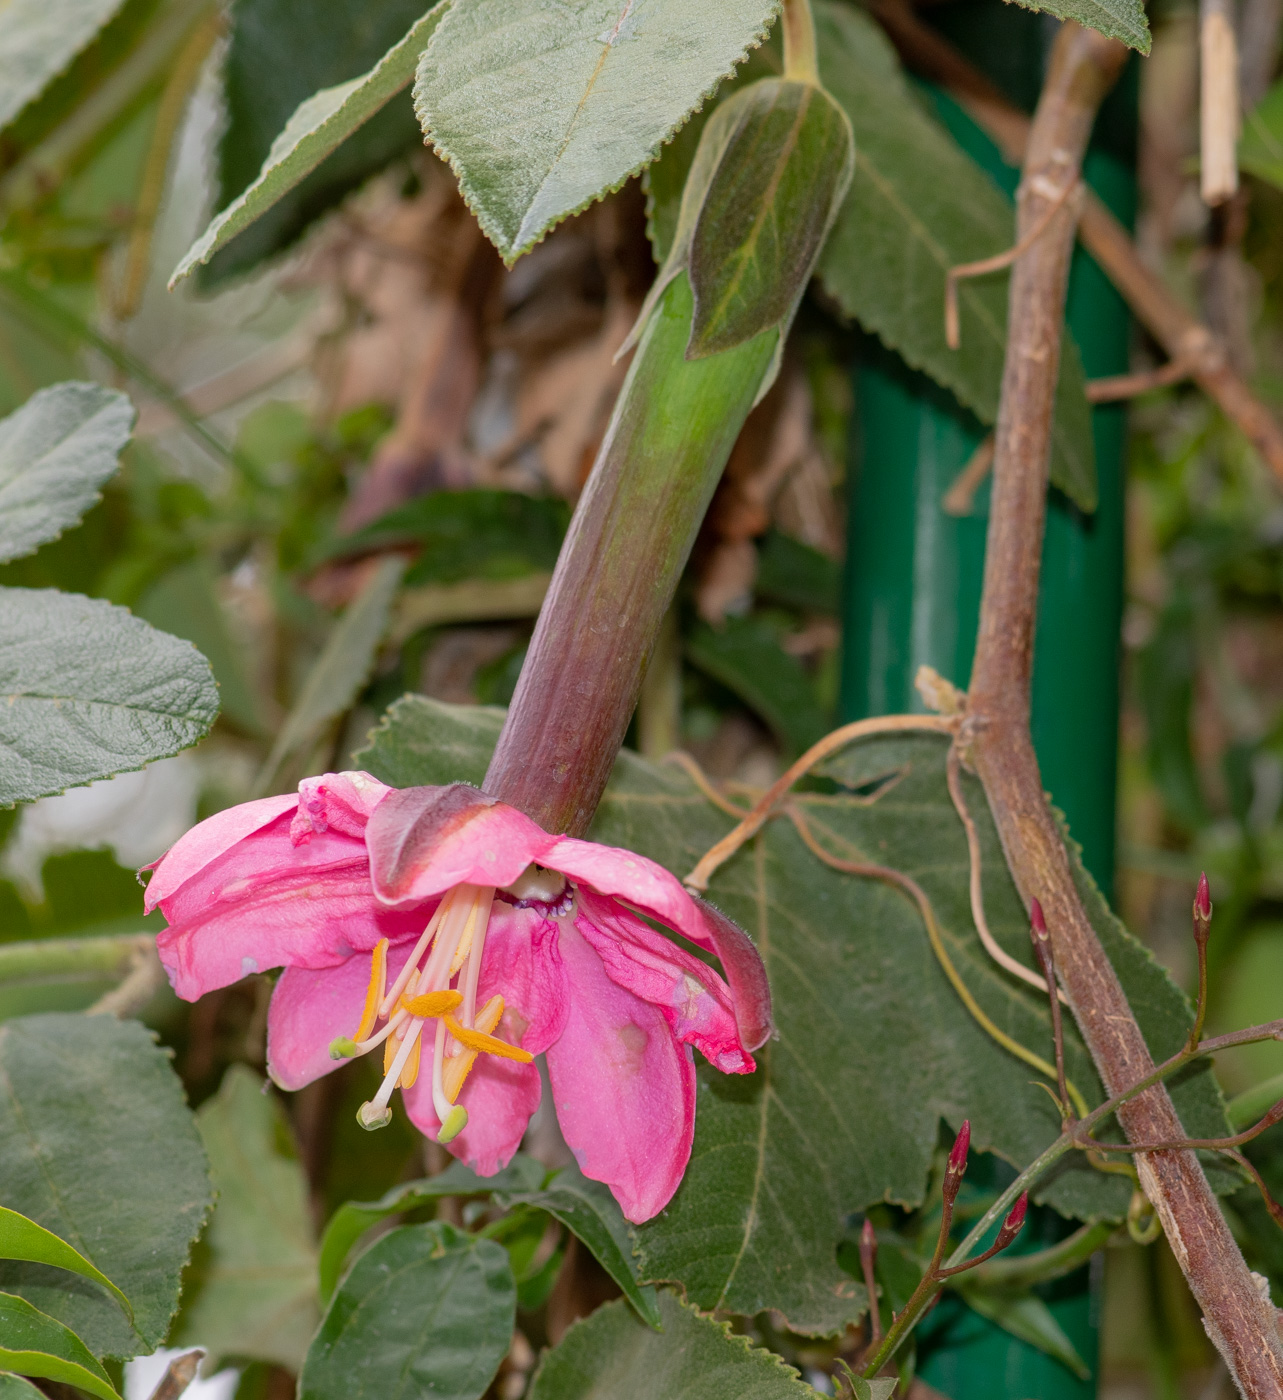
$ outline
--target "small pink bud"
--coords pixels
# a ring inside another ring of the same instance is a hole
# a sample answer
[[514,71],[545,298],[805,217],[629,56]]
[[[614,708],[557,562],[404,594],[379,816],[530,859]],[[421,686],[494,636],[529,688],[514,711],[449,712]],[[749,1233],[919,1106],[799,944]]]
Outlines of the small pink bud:
[[962,1175],[965,1171],[968,1155],[971,1131],[969,1120],[964,1121],[949,1155],[948,1170],[951,1174]]
[[995,1249],[1005,1248],[1021,1230],[1025,1221],[1028,1204],[1028,1192],[1021,1194],[1006,1217],[995,1241]]
[[1210,918],[1212,910],[1209,884],[1206,872],[1200,872],[1195,901],[1195,906],[1200,915],[1205,919]]
[[1039,900],[1035,898],[1031,900],[1030,919],[1033,931],[1040,937],[1045,939],[1047,935],[1047,927]]
[[861,1251],[876,1252],[877,1246],[876,1234],[872,1221],[866,1218],[863,1225],[861,1235]]

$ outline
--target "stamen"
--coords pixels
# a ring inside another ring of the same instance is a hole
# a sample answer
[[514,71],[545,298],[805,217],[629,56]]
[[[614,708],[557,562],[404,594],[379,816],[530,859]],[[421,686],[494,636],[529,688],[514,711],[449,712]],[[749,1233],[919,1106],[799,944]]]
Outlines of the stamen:
[[392,1120],[388,1102],[417,1043],[424,1023],[416,1018],[407,1028],[383,1081],[374,1098],[361,1106],[357,1116],[360,1125],[371,1130],[385,1126]]
[[402,996],[400,1005],[413,1016],[426,1019],[439,1017],[456,1009],[464,1000],[463,993],[453,989],[446,989],[413,996]]
[[475,1025],[476,996],[484,949],[495,893],[492,888],[481,891],[483,897],[476,905],[480,920],[476,935],[470,940],[467,968],[462,981],[463,995],[463,1009],[461,1019],[466,1026]]
[[468,958],[476,953],[479,966],[479,951],[483,945],[495,893],[493,887],[474,887],[474,894],[469,908],[467,922],[450,966],[450,976],[454,975]]
[[330,1057],[336,1060],[363,1055],[384,1042],[404,1021],[408,1013],[403,1009],[399,1009],[384,1027],[373,1035],[363,1040],[356,1041],[346,1037],[337,1037],[329,1046]]
[[415,1038],[410,1056],[403,1069],[399,1081],[399,1087],[403,1090],[411,1088],[417,1080],[420,1066],[422,1035]]
[[459,1105],[452,1105],[444,1093],[442,1071],[446,1035],[444,1021],[438,1019],[433,1062],[432,1090],[434,1109],[441,1124],[436,1138],[439,1143],[446,1144],[459,1134],[467,1124],[468,1118],[467,1111]]
[[388,941],[385,937],[377,943],[373,951],[371,973],[360,1023],[350,1039],[356,1042],[362,1041],[370,1035],[380,1015],[380,1005],[385,993]]
[[[447,1058],[443,1071],[443,1086],[445,1098],[452,1103],[456,1101],[464,1083],[478,1055],[478,1050],[461,1048],[457,1054]],[[501,1019],[504,1008],[504,998],[497,994],[491,997],[476,1017],[476,1029],[487,1034],[493,1031]]]
[[451,1014],[447,1013],[441,1018],[445,1026],[456,1039],[467,1048],[523,1063],[533,1062],[533,1055],[528,1051],[488,1034],[462,1026]]
[[436,933],[449,901],[448,893],[438,905],[425,929],[390,989],[383,998],[379,1011],[380,1016],[387,1016],[396,1004],[409,981],[416,971],[419,960]]

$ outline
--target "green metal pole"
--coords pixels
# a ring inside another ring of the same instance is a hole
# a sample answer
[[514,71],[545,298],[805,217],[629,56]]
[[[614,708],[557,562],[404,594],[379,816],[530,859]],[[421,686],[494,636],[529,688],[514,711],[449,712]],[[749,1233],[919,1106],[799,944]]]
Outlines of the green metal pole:
[[[940,503],[986,431],[946,393],[878,346],[868,345],[854,373],[857,425],[850,496],[842,688],[843,720],[924,708],[912,685],[919,664],[928,664],[962,688],[968,684],[979,610],[989,494],[987,483],[977,494],[970,517],[946,515]],[[1108,896],[1113,881],[1120,627],[1123,601],[1125,409],[1111,405],[1093,411],[1100,500],[1098,511],[1087,517],[1053,491],[1047,519],[1033,685],[1033,733],[1045,783],[1083,850],[1085,863]],[[921,1374],[927,1383],[957,1400],[1084,1400],[1095,1394],[1095,1380],[1079,1380],[1064,1365],[947,1298],[919,1331]],[[1044,19],[994,0],[934,9],[958,46],[1027,109],[1035,102],[1049,28]],[[1066,316],[1090,379],[1127,371],[1130,321],[1123,301],[1080,247],[1072,266]],[[1084,168],[1089,184],[1127,224],[1134,218],[1135,67],[1105,106]],[[1099,1341],[1087,1269],[1047,1290],[1046,1302],[1094,1374]],[[927,91],[941,121],[1003,188],[1013,195],[1020,173],[1003,162],[992,142],[942,93]],[[1066,1224],[1050,1210],[1033,1213],[1022,1247],[1037,1248],[1063,1235]]]

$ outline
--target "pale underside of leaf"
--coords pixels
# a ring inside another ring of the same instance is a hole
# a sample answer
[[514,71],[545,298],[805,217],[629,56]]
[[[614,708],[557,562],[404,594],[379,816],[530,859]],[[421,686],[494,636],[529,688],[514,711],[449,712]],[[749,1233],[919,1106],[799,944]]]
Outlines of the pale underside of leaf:
[[1142,0],[1038,0],[1038,4],[1025,0],[1012,0],[1025,8],[1051,14],[1063,20],[1075,21],[1109,37],[1117,39],[1145,55],[1149,54],[1152,40]]
[[61,0],[55,4],[47,0],[9,0],[0,7],[0,129],[9,123],[61,73],[121,7],[123,0]]
[[658,151],[765,37],[778,11],[778,0],[594,0],[572,7],[545,0],[475,0],[448,10],[422,57],[415,85],[415,106],[426,136],[459,177],[461,191],[485,232],[509,264],[536,244],[555,224],[617,188],[652,161]]
[[0,423],[0,563],[25,555],[73,526],[100,497],[98,488],[116,471],[120,453],[128,441],[136,412],[126,395],[97,384],[69,382],[42,389]]
[[138,767],[192,745],[208,731],[218,713],[217,689],[207,663],[191,644],[156,631],[123,609],[101,601],[50,590],[0,588],[0,803],[23,801]]
[[300,104],[272,145],[256,180],[210,222],[176,267],[168,283],[170,289],[259,218],[308,175],[349,136],[412,82],[417,61],[446,7],[439,2],[370,71],[347,82],[317,92]]

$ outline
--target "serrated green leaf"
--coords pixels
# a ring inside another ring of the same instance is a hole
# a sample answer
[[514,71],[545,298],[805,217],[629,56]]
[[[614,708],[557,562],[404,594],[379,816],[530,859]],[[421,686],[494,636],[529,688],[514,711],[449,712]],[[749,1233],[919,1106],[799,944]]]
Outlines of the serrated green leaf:
[[1283,80],[1270,88],[1254,109],[1247,115],[1238,148],[1238,163],[1240,168],[1283,189]]
[[699,622],[686,637],[685,654],[694,665],[729,688],[765,722],[792,754],[801,753],[829,729],[810,679],[796,658],[784,651],[774,630],[758,617],[728,618],[719,629]]
[[732,1334],[728,1324],[700,1314],[666,1291],[657,1296],[663,1332],[646,1327],[622,1300],[605,1305],[570,1328],[560,1344],[544,1355],[531,1387],[529,1400],[680,1400],[814,1400],[816,1392],[774,1353],[753,1346],[747,1338]]
[[310,1349],[299,1382],[300,1400],[385,1400],[391,1394],[413,1400],[480,1400],[511,1345],[517,1295],[507,1251],[494,1241],[472,1237],[444,1222],[400,1227],[381,1238],[358,1259],[336,1293]]
[[30,553],[72,526],[100,499],[99,488],[117,469],[119,454],[128,441],[136,413],[127,395],[96,384],[70,382],[42,389],[0,423],[0,564]]
[[58,1236],[16,1211],[0,1205],[0,1259],[38,1263],[74,1272],[103,1286],[115,1297],[132,1321],[132,1308],[127,1298],[109,1279],[78,1251]]
[[1024,8],[1047,13],[1063,20],[1075,21],[1109,37],[1117,39],[1144,55],[1149,54],[1152,40],[1142,0],[1039,0],[1038,4],[1027,0],[1013,0]]
[[76,1334],[20,1297],[0,1292],[0,1366],[21,1374],[70,1384],[104,1400],[119,1400],[106,1372]]
[[[424,15],[430,0],[327,0],[320,6],[302,0],[236,0],[231,40],[222,70],[227,121],[218,150],[218,207],[225,209],[259,179],[272,148],[300,106],[320,93],[369,75]],[[408,97],[389,101],[355,129],[298,183],[278,194],[275,202],[214,255],[201,273],[202,286],[251,268],[289,245],[313,222],[397,156],[420,147],[421,140]],[[344,112],[336,111],[332,120],[342,121]]]
[[322,1301],[328,1303],[340,1278],[351,1249],[366,1231],[391,1215],[410,1211],[449,1196],[482,1195],[501,1190],[533,1190],[542,1185],[546,1170],[532,1158],[519,1154],[506,1167],[492,1177],[482,1178],[457,1159],[435,1177],[402,1183],[388,1191],[378,1202],[347,1201],[336,1211],[327,1225],[322,1239],[318,1262],[318,1275]]
[[585,1178],[575,1165],[559,1171],[542,1189],[516,1192],[508,1191],[496,1192],[496,1201],[503,1206],[526,1204],[547,1212],[563,1224],[584,1244],[620,1287],[641,1318],[654,1328],[661,1325],[654,1289],[641,1284],[630,1228],[612,1194],[604,1184]]
[[[1014,214],[1010,202],[912,95],[882,30],[857,8],[821,2],[816,5],[820,68],[827,88],[851,118],[856,142],[856,174],[823,253],[817,275],[841,312],[859,321],[911,365],[944,386],[987,425],[996,421],[1005,352],[1007,309],[1007,274],[969,279],[958,285],[961,348],[952,351],[944,341],[945,275],[953,267],[1001,252],[1014,242]],[[1085,397],[1085,379],[1076,344],[1064,334],[1053,431],[1050,479],[1084,510],[1095,510],[1097,492],[1090,410]]]
[[256,179],[214,218],[177,265],[168,284],[170,289],[280,202],[286,194],[297,187],[325,159],[412,81],[418,59],[446,6],[438,2],[370,70],[346,82],[320,90],[300,103],[272,144]]
[[291,1127],[278,1099],[264,1088],[264,1081],[245,1065],[230,1066],[217,1093],[197,1113],[197,1125],[209,1159],[211,1182],[218,1196],[213,1215],[185,1279],[183,1305],[170,1345],[205,1347],[211,1374],[227,1359],[269,1361],[298,1372],[319,1318],[316,1281],[316,1254],[306,1176],[294,1150]]
[[414,102],[424,132],[458,175],[463,196],[508,264],[535,245],[557,222],[622,184],[652,160],[659,149],[764,37],[778,10],[777,0],[624,0],[591,0],[569,7],[554,0],[475,0],[450,7],[420,61]]
[[728,350],[789,319],[804,290],[852,177],[854,152],[850,122],[840,106],[820,88],[788,79],[765,79],[734,94],[722,105],[728,121],[733,112],[733,127],[700,207],[690,240],[689,273],[695,302],[688,359]]
[[218,713],[217,690],[207,661],[188,643],[158,632],[123,609],[101,601],[55,591],[0,588],[0,733],[0,804],[10,805],[132,769],[191,746],[210,729]]
[[851,1389],[855,1400],[890,1400],[898,1382],[896,1377],[878,1377],[867,1379],[855,1373],[843,1359],[839,1358],[837,1364],[841,1367],[842,1377]]
[[56,5],[43,0],[9,0],[0,10],[0,129],[7,125],[61,73],[121,7],[123,0],[62,0]]
[[382,559],[363,588],[335,624],[320,655],[309,672],[296,702],[280,729],[264,767],[260,787],[277,772],[284,760],[315,740],[327,724],[350,708],[372,672],[380,643],[387,628],[392,602],[405,570],[405,560],[398,555]]
[[969,1284],[964,1275],[956,1284],[956,1290],[971,1308],[1009,1333],[1059,1361],[1082,1381],[1090,1380],[1090,1370],[1046,1304],[1032,1292],[988,1288]]
[[0,1186],[6,1203],[68,1241],[120,1287],[135,1309],[131,1328],[116,1301],[95,1284],[39,1264],[0,1263],[0,1288],[20,1295],[79,1334],[96,1355],[131,1356],[151,1350],[164,1339],[177,1304],[181,1271],[211,1203],[204,1154],[169,1055],[140,1023],[103,1016],[50,1014],[11,1019],[0,1025]]
[[[727,1076],[700,1065],[694,1150],[683,1182],[664,1213],[637,1229],[643,1279],[679,1281],[696,1305],[750,1314],[775,1307],[800,1331],[838,1331],[862,1312],[864,1291],[837,1267],[835,1253],[844,1217],[876,1201],[921,1202],[941,1117],[955,1127],[970,1117],[974,1145],[1023,1166],[1057,1136],[1058,1116],[1030,1068],[994,1043],[967,1013],[933,955],[917,909],[902,893],[879,882],[846,876],[818,862],[786,820],[777,820],[717,873],[709,896],[755,938],[771,979],[778,1036],[758,1053],[759,1071],[751,1077]],[[971,922],[966,839],[946,790],[943,740],[923,736],[872,741],[849,750],[842,779],[856,786],[895,776],[875,801],[846,793],[801,793],[794,799],[818,837],[840,856],[890,865],[917,880],[931,899],[949,955],[983,1010],[1007,1033],[1045,1057],[1051,1044],[1045,999],[995,966],[983,951]],[[729,829],[732,820],[703,800],[685,774],[623,752],[591,833],[592,838],[646,854],[681,876]],[[406,696],[374,733],[361,761],[375,776],[398,785],[481,777],[499,717]],[[1080,894],[1157,1058],[1176,1050],[1190,1029],[1190,1006],[1161,967],[1114,919],[1071,851]],[[1008,952],[1032,965],[1025,912],[1013,887],[980,785],[968,777],[964,789],[981,837],[986,908],[993,934]],[[1074,1160],[1034,1193],[1068,1215],[1121,1218],[1130,1197],[1129,1184]],[[1175,1102],[1189,1133],[1224,1134],[1224,1110],[1214,1080],[1205,1069],[1174,1087]],[[1092,1103],[1103,1095],[1081,1039],[1068,1027],[1068,1074]]]

